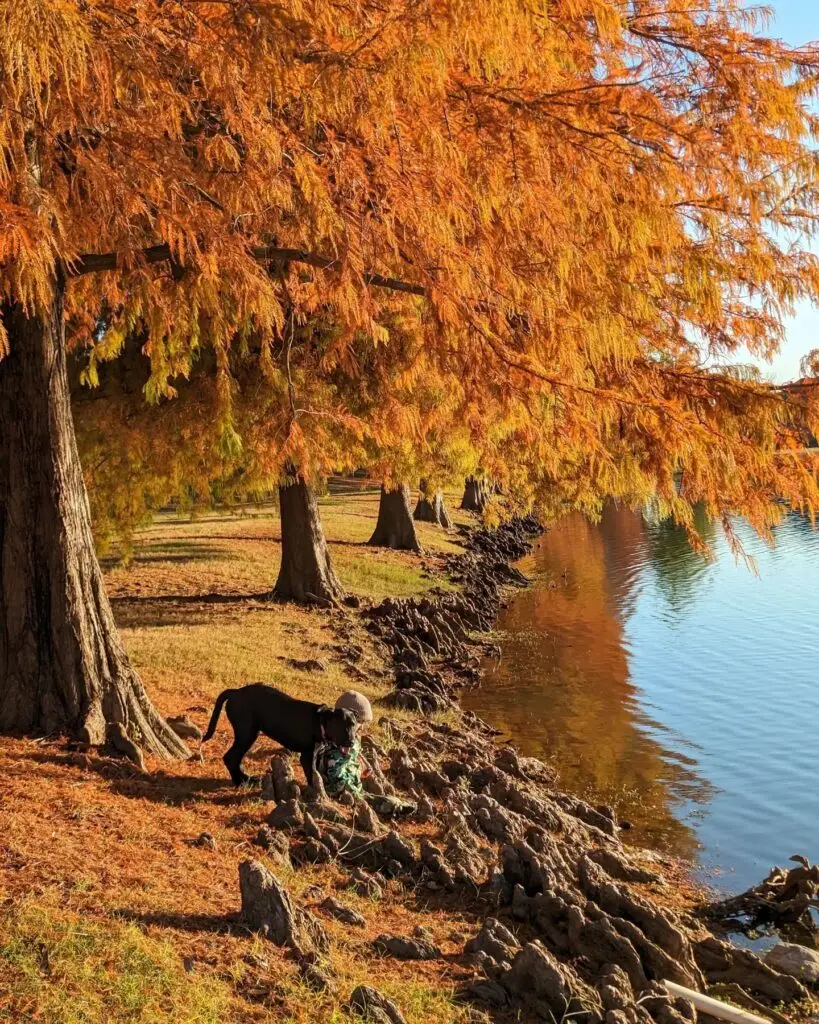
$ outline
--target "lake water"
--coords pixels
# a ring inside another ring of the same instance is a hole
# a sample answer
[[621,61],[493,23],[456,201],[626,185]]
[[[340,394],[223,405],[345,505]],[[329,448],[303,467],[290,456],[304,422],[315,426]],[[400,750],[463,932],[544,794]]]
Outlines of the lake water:
[[669,523],[652,523],[630,510],[610,508],[598,525],[574,515],[553,526],[519,567],[535,582],[516,596],[498,622],[502,659],[488,663],[483,688],[464,696],[464,703],[513,738],[522,752],[554,761],[564,787],[593,801],[613,803],[634,825],[632,841],[695,859],[700,874],[721,890],[739,891],[760,880],[772,866],[799,852],[819,861],[819,793],[817,755],[819,728],[819,536],[803,518],[791,514],[777,531],[773,550],[740,525],[744,547],[755,558],[758,576],[736,562],[718,528],[703,524],[716,558],[710,563],[692,551],[683,532]]

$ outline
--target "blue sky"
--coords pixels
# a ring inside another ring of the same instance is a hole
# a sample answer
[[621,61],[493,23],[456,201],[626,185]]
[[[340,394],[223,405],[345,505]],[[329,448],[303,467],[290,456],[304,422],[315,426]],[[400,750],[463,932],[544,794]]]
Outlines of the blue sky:
[[[800,306],[795,317],[786,323],[786,339],[779,354],[771,364],[761,364],[764,373],[779,382],[797,378],[800,358],[812,348],[819,348],[819,310],[806,303]],[[782,38],[792,45],[800,45],[813,41],[819,41],[819,2],[815,0],[769,0],[768,6],[772,7],[775,13],[775,20],[768,29],[771,35]]]

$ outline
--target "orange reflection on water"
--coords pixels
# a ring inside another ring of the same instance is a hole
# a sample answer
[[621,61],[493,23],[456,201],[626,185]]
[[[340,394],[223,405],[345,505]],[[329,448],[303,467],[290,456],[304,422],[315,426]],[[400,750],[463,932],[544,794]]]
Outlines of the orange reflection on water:
[[[634,822],[634,840],[693,858],[697,846],[693,833],[675,814],[681,800],[706,801],[710,788],[694,773],[692,761],[663,742],[662,730],[641,711],[630,676],[628,639],[624,627],[634,607],[644,564],[662,557],[663,534],[649,531],[641,516],[627,509],[609,508],[600,524],[592,524],[580,515],[569,516],[544,535],[534,553],[521,563],[521,569],[535,577],[535,585],[517,594],[498,622],[504,656],[487,664],[483,688],[464,696],[464,703],[514,739],[521,752],[549,759],[557,767],[563,787],[596,803],[605,802],[616,806],[621,816]],[[669,533],[667,541],[676,544],[680,537]]]

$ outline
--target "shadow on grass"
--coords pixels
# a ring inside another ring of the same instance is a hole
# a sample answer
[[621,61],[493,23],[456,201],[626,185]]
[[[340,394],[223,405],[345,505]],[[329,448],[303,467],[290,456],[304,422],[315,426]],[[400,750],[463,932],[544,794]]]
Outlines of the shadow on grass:
[[260,602],[265,604],[278,603],[271,590],[249,594],[229,594],[214,592],[191,594],[147,595],[147,596],[129,595],[111,596],[110,601],[113,606],[128,604],[141,605],[163,605],[172,604],[189,605],[212,604],[241,604],[249,602]]
[[237,807],[246,802],[258,799],[259,788],[248,787],[234,788],[226,774],[222,777],[205,777],[173,774],[164,770],[142,775],[128,760],[71,751],[40,751],[22,755],[37,764],[76,767],[96,774],[110,783],[112,792],[131,798],[147,800],[167,805],[181,805],[199,801]]
[[242,924],[237,914],[191,914],[138,912],[121,908],[112,910],[112,915],[119,920],[135,924],[141,927],[154,926],[195,933],[208,932],[222,934],[249,934],[249,929]]

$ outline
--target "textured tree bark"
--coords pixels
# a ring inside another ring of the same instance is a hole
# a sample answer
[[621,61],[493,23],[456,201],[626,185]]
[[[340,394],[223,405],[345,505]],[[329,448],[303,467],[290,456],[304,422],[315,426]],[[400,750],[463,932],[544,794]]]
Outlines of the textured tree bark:
[[397,550],[408,550],[421,553],[421,547],[417,537],[415,526],[410,510],[410,491],[408,485],[403,484],[389,491],[382,485],[377,523],[375,530],[368,543],[373,546],[386,547]]
[[0,731],[19,734],[67,734],[91,746],[109,742],[134,760],[141,761],[140,749],[161,756],[187,756],[187,748],[154,709],[123,648],[105,590],[93,543],[89,506],[71,416],[64,340],[62,284],[58,281],[51,310],[30,317],[19,304],[6,304],[1,311],[9,337],[10,353],[0,365]]
[[469,477],[466,480],[464,493],[461,504],[461,509],[478,513],[482,513],[486,506],[489,497],[485,480],[481,478]]
[[277,597],[302,603],[334,603],[344,596],[344,590],[333,570],[313,491],[298,477],[295,483],[279,486],[279,495],[282,537],[282,551],[280,573],[273,593]]
[[420,484],[420,495],[413,514],[413,518],[418,521],[435,523],[445,529],[449,529],[452,525],[445,505],[442,491],[435,491],[431,493],[424,479]]

